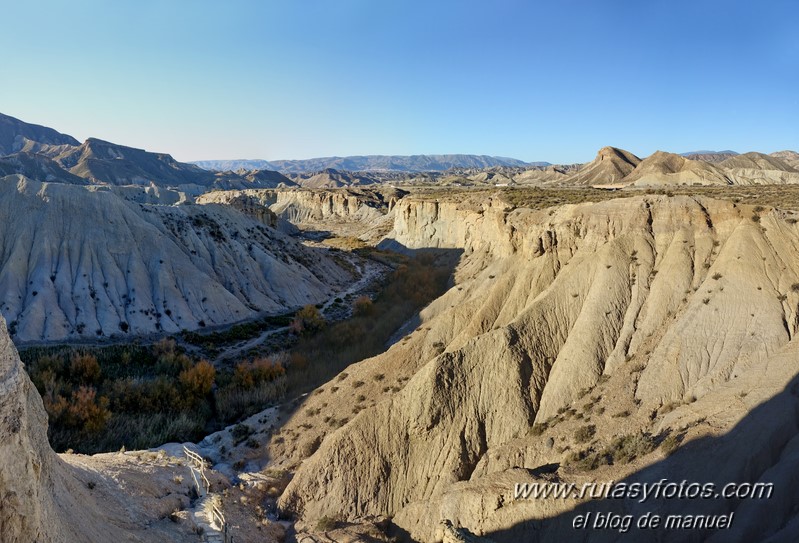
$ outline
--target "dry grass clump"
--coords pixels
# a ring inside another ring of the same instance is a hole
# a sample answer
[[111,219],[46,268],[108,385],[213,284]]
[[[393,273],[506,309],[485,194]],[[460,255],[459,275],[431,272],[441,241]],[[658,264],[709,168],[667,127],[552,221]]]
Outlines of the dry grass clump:
[[642,432],[615,437],[610,444],[600,451],[590,449],[573,453],[567,458],[567,463],[577,469],[586,470],[593,470],[603,465],[626,464],[651,452],[657,447],[657,439],[649,433]]
[[587,425],[579,428],[575,431],[574,436],[575,441],[579,443],[584,443],[589,441],[595,435],[596,431],[596,427],[593,425]]
[[671,434],[664,439],[660,446],[663,451],[666,455],[670,455],[680,447],[681,439],[678,435]]

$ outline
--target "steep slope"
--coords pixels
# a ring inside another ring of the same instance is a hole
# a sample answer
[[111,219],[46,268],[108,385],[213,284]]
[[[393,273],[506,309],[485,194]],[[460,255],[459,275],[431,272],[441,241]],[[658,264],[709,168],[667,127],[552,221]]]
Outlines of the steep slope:
[[[372,515],[393,516],[394,523],[420,541],[431,540],[442,518],[510,543],[545,533],[554,540],[568,538],[571,518],[541,521],[572,509],[574,502],[553,499],[513,502],[513,483],[538,480],[535,469],[554,464],[560,481],[618,480],[647,464],[618,462],[597,475],[574,466],[570,453],[600,451],[619,437],[642,430],[686,440],[730,430],[746,416],[748,408],[779,394],[799,369],[794,356],[797,319],[799,264],[789,256],[799,247],[799,233],[793,216],[769,209],[755,222],[750,207],[702,198],[658,196],[615,200],[535,211],[511,208],[499,199],[462,203],[405,198],[394,208],[393,242],[409,248],[433,247],[464,251],[454,287],[422,313],[417,331],[383,355],[360,363],[304,401],[300,413],[281,430],[282,436],[323,437],[317,452],[303,461],[279,503],[308,521],[339,513],[352,520]],[[761,420],[740,430],[750,437],[741,448],[732,438],[721,443],[725,465],[718,479],[755,482],[770,468],[782,473],[791,464],[780,462],[780,450],[798,433],[795,398],[776,411],[787,417]],[[704,477],[716,469],[712,445],[693,458],[678,454],[654,478]],[[367,399],[341,428],[300,430],[310,412],[349,413],[358,393]],[[290,468],[303,458],[283,442],[271,444],[270,455]],[[597,427],[594,442],[583,444],[575,437],[586,416]],[[736,508],[740,502],[712,502],[703,507],[721,514]],[[596,393],[602,412],[586,412],[580,402],[586,399]],[[656,506],[690,513],[696,502]],[[750,519],[748,528],[761,535],[775,531]],[[639,455],[665,462],[654,446]],[[544,433],[529,433],[534,422],[544,424]],[[629,405],[625,420],[610,416]],[[793,500],[780,513],[790,517]]]
[[259,217],[265,212],[274,214],[277,228],[287,229],[281,222],[289,223],[310,231],[320,229],[334,232],[340,236],[349,236],[372,240],[376,242],[390,230],[393,219],[390,213],[398,201],[408,193],[399,189],[383,188],[364,188],[353,187],[341,189],[311,190],[253,190],[208,192],[197,199],[197,203],[218,203],[235,206]]
[[550,182],[563,182],[571,173],[570,168],[566,167],[552,166],[546,166],[544,167],[537,167],[526,169],[513,176],[514,182],[521,185],[538,185]]
[[675,154],[661,151],[657,151],[642,161],[623,181],[625,185],[646,186],[692,185],[726,185],[731,183],[721,171],[712,165],[698,160],[691,160]]
[[255,186],[259,188],[273,188],[297,186],[294,182],[284,175],[274,170],[260,169],[255,171],[245,172],[237,172],[242,175]]
[[1,309],[18,341],[32,341],[177,331],[234,322],[255,316],[262,312],[277,312],[326,299],[351,276],[324,254],[308,249],[267,226],[227,205],[145,205],[128,195],[104,188],[40,183],[16,175],[0,179],[0,214],[18,219],[4,222],[0,230],[0,291],[4,295]]
[[730,158],[718,164],[719,168],[724,170],[727,176],[736,184],[768,184],[799,183],[799,171],[779,158],[759,153],[751,152]]
[[497,170],[485,170],[469,175],[469,180],[474,183],[480,184],[499,185],[509,185],[515,183],[513,176],[510,172],[506,172]]
[[0,493],[3,498],[3,506],[0,510],[0,532],[4,541],[14,542],[67,540],[66,534],[57,538],[62,522],[58,517],[53,498],[54,480],[55,476],[53,472],[58,462],[47,441],[47,418],[41,399],[24,371],[15,349],[8,336],[4,321],[0,318],[0,411],[3,415],[0,424]]
[[76,146],[80,143],[70,136],[58,132],[50,128],[38,125],[26,123],[15,118],[6,115],[0,114],[0,156],[17,152],[21,150],[29,142],[36,142],[47,145],[72,145]]
[[262,170],[250,171],[240,170],[236,172],[216,172],[213,184],[209,187],[202,187],[202,190],[196,190],[192,192],[200,194],[206,190],[242,190],[264,188],[293,187],[297,186],[296,183],[278,172],[270,170]]
[[750,152],[729,158],[719,163],[719,167],[731,169],[748,169],[771,170],[791,172],[795,172],[794,168],[789,165],[780,159],[766,154],[754,152]]
[[612,147],[605,147],[600,149],[596,157],[592,162],[577,168],[563,183],[578,185],[607,185],[617,183],[630,174],[641,161],[638,157],[626,151]]

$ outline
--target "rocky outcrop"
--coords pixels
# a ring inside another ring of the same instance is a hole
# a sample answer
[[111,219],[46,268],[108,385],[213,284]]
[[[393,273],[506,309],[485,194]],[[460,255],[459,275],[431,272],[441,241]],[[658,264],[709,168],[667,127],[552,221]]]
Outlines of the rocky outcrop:
[[0,537],[6,542],[51,541],[66,541],[66,537],[58,537],[59,523],[53,503],[54,487],[54,466],[58,461],[47,442],[47,418],[41,399],[24,371],[15,349],[5,330],[5,323],[0,317]]
[[379,179],[368,174],[348,171],[341,171],[331,168],[327,168],[317,172],[301,173],[292,175],[293,181],[304,188],[312,189],[335,188],[355,186],[371,185],[379,182]]
[[732,183],[721,170],[710,164],[671,153],[661,151],[657,151],[642,161],[623,181],[624,185],[645,186],[707,185],[727,185]]
[[771,152],[770,156],[777,158],[784,162],[786,164],[796,169],[799,168],[799,155],[796,151],[786,150],[772,153]]

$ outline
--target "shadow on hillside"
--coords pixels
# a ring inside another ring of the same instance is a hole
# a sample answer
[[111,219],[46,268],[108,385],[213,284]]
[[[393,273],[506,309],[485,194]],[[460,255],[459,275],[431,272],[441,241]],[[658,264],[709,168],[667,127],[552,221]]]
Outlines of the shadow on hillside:
[[[352,364],[382,354],[395,342],[398,335],[412,332],[421,320],[420,311],[447,291],[453,284],[453,273],[461,258],[463,251],[452,249],[410,249],[396,244],[405,256],[427,259],[436,270],[436,285],[414,283],[414,279],[425,278],[426,274],[414,275],[412,271],[406,276],[394,280],[404,283],[402,287],[392,290],[392,285],[385,286],[374,300],[374,307],[383,304],[383,312],[340,321],[300,343],[300,347],[292,350],[307,359],[307,366],[300,372],[289,372],[287,397],[291,398],[282,405],[279,429],[304,405],[307,393],[325,384]],[[382,301],[380,296],[387,296],[388,300]]]
[[[372,347],[371,352],[353,348],[352,353],[363,353],[363,356],[344,357],[339,359],[331,355],[331,350],[357,345],[360,341],[357,337],[352,340],[343,337],[348,331],[347,321],[342,321],[343,325],[331,340],[334,344],[324,345],[325,349],[318,349],[318,356],[310,360],[307,367],[293,384],[289,385],[287,400],[279,406],[279,415],[273,427],[269,429],[270,439],[276,436],[283,436],[283,431],[295,415],[304,410],[313,390],[328,383],[351,365],[383,353],[391,347],[391,341],[401,332],[410,333],[417,327],[416,323],[421,321],[420,312],[449,289],[454,282],[454,270],[460,261],[463,251],[458,249],[411,249],[394,242],[387,251],[400,252],[404,255],[414,258],[432,259],[439,272],[443,274],[445,279],[440,287],[430,290],[430,296],[425,297],[425,303],[411,312],[405,312],[400,320],[394,313],[382,316],[391,326],[377,326],[373,329],[378,331],[374,337],[360,338],[361,342],[368,342]],[[264,469],[275,459],[264,452],[259,459],[260,469]],[[414,290],[424,290],[425,285],[416,284]],[[293,541],[290,530],[288,541]],[[375,305],[379,303],[379,294],[375,301]],[[319,333],[314,339],[323,335]]]
[[[718,492],[729,483],[773,483],[773,495],[767,499],[682,498],[661,496],[643,501],[640,494],[637,498],[599,499],[582,504],[553,518],[533,518],[516,524],[506,529],[486,533],[485,536],[498,543],[581,541],[589,542],[641,541],[762,541],[783,530],[774,541],[799,541],[799,525],[796,515],[799,510],[799,494],[795,491],[799,476],[799,443],[794,439],[799,431],[799,376],[795,376],[781,392],[754,408],[725,435],[697,439],[686,443],[670,456],[627,477],[621,483],[657,483],[663,479],[662,489],[670,482],[680,484],[686,480],[685,490],[690,483],[713,484]],[[664,528],[668,515],[682,515],[681,522],[688,515],[727,515],[733,513],[729,529]],[[637,527],[637,523],[647,514],[660,516],[661,522],[658,528]],[[621,515],[614,527],[608,527],[597,523],[598,515]],[[579,517],[585,518],[589,513],[587,528],[575,528],[572,523]],[[629,530],[624,531],[624,522],[630,522]],[[518,502],[505,507],[519,507]]]

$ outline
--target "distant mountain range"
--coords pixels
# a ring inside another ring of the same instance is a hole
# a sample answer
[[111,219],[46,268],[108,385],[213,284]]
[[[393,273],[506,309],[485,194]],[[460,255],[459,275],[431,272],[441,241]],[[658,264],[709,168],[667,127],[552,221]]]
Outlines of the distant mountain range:
[[431,186],[442,185],[464,186],[558,185],[620,187],[624,186],[799,183],[799,153],[787,150],[770,154],[702,150],[675,154],[659,151],[645,158],[614,147],[603,147],[594,160],[585,164],[555,165],[545,162],[528,163],[513,158],[468,154],[400,156],[382,155],[318,158],[303,160],[254,160],[179,162],[168,154],[151,152],[91,138],[80,144],[75,138],[47,127],[31,124],[0,113],[0,176],[22,175],[34,181],[75,185],[150,186],[176,189],[188,195],[196,195],[213,190],[288,187],[326,188],[388,184]]
[[330,169],[352,171],[393,171],[410,172],[443,171],[455,168],[476,168],[549,166],[548,162],[539,162],[529,163],[513,158],[482,155],[452,154],[450,155],[378,155],[316,158],[300,160],[277,160],[273,161],[255,160],[215,160],[197,161],[191,163],[205,169],[216,171],[234,171],[242,169],[270,169],[288,173],[301,173],[316,172]]
[[195,161],[190,163],[206,170],[222,172],[227,171],[250,170],[276,170],[274,164],[265,160],[249,160],[244,159],[240,160],[215,160]]
[[740,155],[739,153],[730,150],[718,151],[701,150],[699,151],[694,151],[683,153],[679,155],[694,160],[699,160],[711,163],[719,163],[729,158]]

